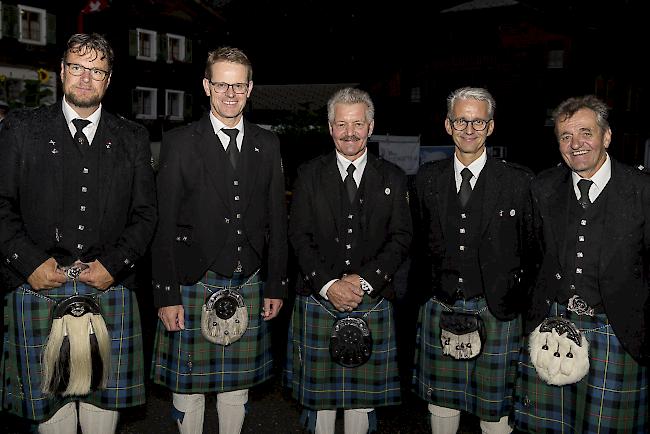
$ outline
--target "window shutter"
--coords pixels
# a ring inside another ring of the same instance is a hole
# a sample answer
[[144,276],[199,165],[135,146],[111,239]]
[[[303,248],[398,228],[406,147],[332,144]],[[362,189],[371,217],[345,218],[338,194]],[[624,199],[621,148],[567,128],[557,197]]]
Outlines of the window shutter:
[[139,92],[135,89],[131,89],[131,93],[132,105],[131,109],[132,113],[132,118],[135,118],[137,114],[139,114],[138,93]]
[[192,41],[189,37],[185,37],[185,62],[190,63],[192,62]]
[[129,56],[136,57],[138,53],[138,42],[137,31],[133,29],[129,30]]
[[18,12],[18,8],[14,5],[2,4],[2,27],[3,37],[9,37],[17,39],[19,37]]
[[47,12],[46,17],[46,44],[56,44],[56,15]]
[[166,62],[168,57],[167,40],[167,35],[165,34],[157,34],[157,40],[158,38],[157,47],[157,60],[160,61]]
[[192,95],[188,93],[184,93],[183,110],[183,119],[186,121],[191,121],[192,119]]

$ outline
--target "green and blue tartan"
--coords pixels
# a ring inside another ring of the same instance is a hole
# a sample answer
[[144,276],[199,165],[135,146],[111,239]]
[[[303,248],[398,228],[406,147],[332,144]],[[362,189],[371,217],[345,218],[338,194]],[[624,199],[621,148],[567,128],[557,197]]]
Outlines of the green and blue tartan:
[[[58,288],[35,292],[26,284],[5,295],[4,334],[4,348],[5,356],[2,360],[3,383],[1,392],[3,409],[16,415],[38,422],[45,421],[69,401],[78,400],[89,403],[101,408],[113,410],[140,405],[145,403],[143,347],[138,303],[134,292],[122,286],[115,286],[103,292],[82,283],[70,282]],[[41,356],[46,344],[52,322],[52,314],[56,303],[46,297],[59,301],[73,294],[95,295],[111,338],[111,368],[106,389],[96,391],[82,397],[70,397],[46,396],[41,391],[41,381],[42,377]]]
[[[269,324],[261,318],[263,303],[263,283],[257,273],[247,279],[235,277],[231,279],[218,277],[215,273],[208,271],[200,283],[180,287],[185,316],[185,330],[168,333],[161,321],[158,321],[153,353],[152,377],[155,383],[163,385],[176,393],[191,393],[224,392],[247,389],[270,378],[272,374],[273,362],[271,350],[271,335]],[[247,330],[239,340],[227,346],[211,343],[201,335],[201,318],[202,306],[212,293],[224,288],[237,289],[243,297],[248,310],[249,320]]]
[[438,302],[430,299],[421,308],[419,314],[413,386],[415,393],[430,404],[452,409],[461,410],[475,415],[481,420],[495,422],[504,416],[508,416],[512,406],[512,398],[517,362],[521,344],[521,322],[519,318],[509,321],[500,321],[492,315],[486,307],[486,300],[482,297],[466,301],[460,300],[453,305],[454,312],[475,313],[479,312],[485,326],[486,337],[481,354],[473,360],[457,360],[442,354],[439,321],[442,312],[447,310]]
[[563,315],[580,329],[589,343],[589,372],[579,383],[562,386],[548,385],[538,377],[530,359],[527,343],[522,351],[515,393],[515,425],[517,429],[532,433],[555,433],[576,434],[599,433],[631,433],[638,434],[650,432],[648,424],[648,368],[639,365],[622,347],[605,314],[590,316],[580,315],[567,311],[565,306],[555,303],[551,308],[551,315]]
[[[353,368],[345,368],[332,361],[329,352],[329,343],[333,325],[335,320],[323,307],[333,309],[329,301],[324,301],[322,306],[310,296],[297,295],[289,330],[285,379],[286,385],[292,389],[292,396],[303,406],[313,410],[367,408],[400,404],[400,388],[393,307],[386,299],[365,318],[369,326],[373,340],[373,348],[371,358],[364,365]],[[349,316],[360,317],[377,305],[378,301],[365,296],[362,303]],[[347,316],[332,310],[334,314],[341,318]]]

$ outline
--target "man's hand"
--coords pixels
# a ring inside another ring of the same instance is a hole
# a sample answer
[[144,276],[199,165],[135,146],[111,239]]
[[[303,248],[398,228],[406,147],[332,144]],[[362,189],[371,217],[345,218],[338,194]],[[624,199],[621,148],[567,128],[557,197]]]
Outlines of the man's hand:
[[57,288],[61,286],[67,281],[67,277],[63,272],[57,269],[57,261],[51,257],[37,267],[32,274],[28,277],[27,281],[32,288],[36,290]]
[[283,305],[283,299],[268,298],[264,298],[264,306],[262,314],[264,320],[266,321],[270,320],[274,318],[278,315],[280,310]]
[[102,291],[107,289],[114,283],[114,279],[102,264],[97,260],[94,261],[89,263],[88,262],[89,268],[81,272],[77,280],[87,284]]
[[363,298],[363,291],[360,286],[361,285],[357,274],[356,283],[352,283],[348,280],[355,280],[349,276],[347,276],[333,283],[327,290],[327,296],[329,300],[334,306],[338,310],[342,312],[347,311],[351,311],[357,307],[361,302]]
[[162,307],[158,309],[158,316],[163,323],[167,331],[179,331],[185,329],[184,324],[184,309],[182,305],[176,305],[170,306]]

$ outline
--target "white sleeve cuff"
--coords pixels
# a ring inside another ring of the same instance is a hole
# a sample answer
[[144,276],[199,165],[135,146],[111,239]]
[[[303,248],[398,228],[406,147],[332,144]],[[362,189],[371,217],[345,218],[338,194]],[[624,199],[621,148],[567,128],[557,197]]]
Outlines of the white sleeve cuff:
[[328,297],[327,296],[327,292],[328,290],[334,282],[335,282],[339,279],[333,279],[326,283],[322,288],[319,293],[324,299],[329,301]]

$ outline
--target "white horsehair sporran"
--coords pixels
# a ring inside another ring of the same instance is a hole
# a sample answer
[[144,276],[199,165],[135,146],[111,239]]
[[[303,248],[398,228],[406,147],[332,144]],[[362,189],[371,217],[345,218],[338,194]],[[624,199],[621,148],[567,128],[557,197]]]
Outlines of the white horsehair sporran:
[[[96,390],[105,388],[110,370],[110,359],[111,339],[97,300],[93,296],[76,294],[58,301],[54,309],[52,324],[42,357],[43,378],[42,389],[45,394],[67,396],[82,396]],[[84,268],[71,266],[62,269],[70,280],[75,280]],[[48,297],[44,297],[51,301],[55,301]]]
[[230,288],[224,288],[213,293],[202,307],[201,322],[201,331],[203,336],[209,341],[221,345],[227,346],[240,339],[244,334],[247,329],[248,323],[248,310],[245,304],[242,296],[236,289]]
[[561,386],[578,382],[589,372],[589,360],[588,355],[589,345],[583,333],[569,320],[560,316],[548,317],[529,335],[529,348],[531,360],[539,377],[550,385]]

